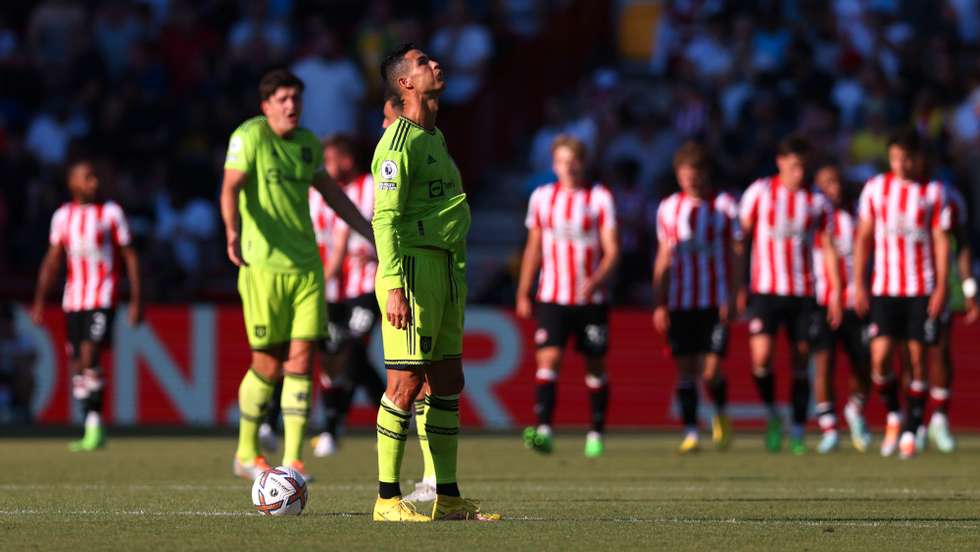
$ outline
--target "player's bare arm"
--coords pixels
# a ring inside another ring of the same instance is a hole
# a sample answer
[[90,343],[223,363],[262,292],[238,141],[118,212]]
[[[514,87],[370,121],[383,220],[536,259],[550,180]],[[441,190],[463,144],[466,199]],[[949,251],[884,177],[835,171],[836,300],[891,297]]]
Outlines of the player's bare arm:
[[59,245],[50,245],[42,261],[39,271],[38,282],[35,294],[32,311],[32,321],[39,326],[43,321],[44,315],[44,302],[49,293],[53,282],[61,268],[63,257],[63,248]]
[[745,248],[742,240],[732,240],[732,271],[728,274],[729,280],[729,295],[727,304],[719,306],[719,316],[721,324],[726,324],[736,315],[740,314],[746,306],[747,300],[742,282],[744,272],[745,254]]
[[126,268],[130,286],[130,299],[128,315],[128,321],[130,325],[135,326],[141,323],[143,315],[143,310],[140,273],[138,256],[135,250],[132,246],[126,246],[121,248],[121,252]]
[[340,273],[344,259],[347,254],[347,246],[350,233],[349,229],[345,227],[335,229],[333,233],[327,261],[324,270],[324,278],[326,282],[337,277]]
[[533,309],[531,294],[531,288],[534,277],[540,268],[542,260],[541,244],[542,238],[540,228],[529,228],[527,240],[521,263],[519,282],[516,297],[516,313],[518,317],[526,319],[531,318]]
[[337,183],[324,172],[322,172],[315,176],[312,185],[316,190],[320,192],[328,206],[336,212],[338,216],[354,230],[366,238],[374,245],[374,236],[370,222],[362,215],[357,207],[343,191]]
[[666,305],[666,295],[669,283],[669,270],[671,266],[672,246],[665,240],[660,239],[653,269],[653,279],[652,283],[654,308],[653,317],[653,326],[658,333],[666,335],[670,327],[669,312]]
[[873,237],[874,225],[872,220],[864,219],[859,222],[854,245],[855,311],[861,316],[866,316],[870,308],[867,284],[867,265],[869,258],[869,249]]
[[929,301],[928,312],[930,318],[937,320],[946,307],[948,295],[949,257],[949,237],[946,231],[936,226],[932,231],[936,280],[936,284]]
[[602,251],[602,256],[595,273],[582,284],[579,292],[582,297],[588,298],[610,278],[619,261],[620,253],[618,231],[615,227],[600,230],[600,243]]
[[[838,270],[828,270],[827,273],[831,290],[831,296],[827,306],[827,321],[833,329],[839,328],[843,315],[841,300],[842,283]],[[820,240],[822,252],[826,263],[830,266],[835,267],[839,266],[839,261],[837,251],[833,239],[832,232],[825,230],[821,232]]]
[[959,276],[962,282],[964,296],[965,310],[964,321],[968,324],[975,322],[980,314],[976,300],[977,287],[976,282],[972,273],[972,249],[970,245],[965,225],[960,224],[956,227],[955,232],[956,242],[958,246],[957,263],[957,268]]
[[247,173],[233,169],[225,169],[220,199],[221,212],[226,234],[227,254],[232,263],[239,267],[246,265],[242,254],[241,243],[241,220],[238,202],[238,196],[247,181]]

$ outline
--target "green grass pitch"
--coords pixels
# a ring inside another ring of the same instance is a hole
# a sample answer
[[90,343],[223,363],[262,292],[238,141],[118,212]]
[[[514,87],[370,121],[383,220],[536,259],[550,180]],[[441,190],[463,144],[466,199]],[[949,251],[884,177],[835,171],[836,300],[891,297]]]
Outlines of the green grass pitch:
[[[0,550],[303,550],[620,550],[624,549],[935,550],[977,549],[980,545],[980,436],[961,436],[959,452],[946,456],[933,451],[909,461],[858,454],[846,446],[834,456],[766,454],[758,434],[740,434],[733,450],[722,454],[709,449],[693,457],[675,457],[676,435],[611,434],[604,457],[594,462],[582,457],[582,435],[563,434],[556,441],[556,453],[546,458],[523,449],[518,436],[464,435],[461,445],[460,477],[463,494],[481,499],[484,510],[501,512],[507,518],[502,523],[378,524],[369,519],[375,493],[375,459],[372,435],[348,437],[339,455],[326,459],[308,459],[308,468],[318,479],[310,486],[310,503],[302,517],[268,518],[252,512],[248,483],[231,477],[230,464],[234,443],[231,437],[122,437],[110,440],[107,450],[84,455],[68,453],[64,439],[0,438]],[[419,476],[421,468],[417,445],[410,441],[402,474],[407,479]]]

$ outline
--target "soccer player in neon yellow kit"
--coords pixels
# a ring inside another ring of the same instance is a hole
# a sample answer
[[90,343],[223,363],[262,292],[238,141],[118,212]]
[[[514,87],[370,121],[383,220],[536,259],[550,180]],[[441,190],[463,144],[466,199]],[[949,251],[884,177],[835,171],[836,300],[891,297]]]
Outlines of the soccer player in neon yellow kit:
[[332,209],[356,231],[373,240],[370,225],[335,182],[325,172],[320,142],[311,132],[299,126],[303,82],[284,69],[268,72],[259,83],[262,115],[248,120],[232,134],[226,159],[221,201],[229,259],[240,268],[238,285],[243,304],[246,329],[252,353],[251,365],[239,388],[240,427],[238,448],[232,465],[235,475],[251,480],[269,466],[259,453],[258,430],[278,379],[284,377],[281,398],[284,430],[283,465],[292,467],[308,477],[300,457],[310,404],[312,360],[317,342],[326,336],[326,311],[323,270],[309,212],[308,191],[311,186],[318,190]]
[[[481,512],[475,501],[460,497],[456,476],[460,394],[463,388],[462,345],[465,298],[465,241],[470,225],[470,213],[459,172],[448,151],[446,141],[435,125],[445,81],[439,64],[413,45],[405,44],[386,56],[380,69],[387,88],[402,99],[403,112],[396,122],[388,127],[376,148],[371,168],[377,188],[373,224],[379,261],[375,288],[381,310],[385,315],[382,326],[387,385],[377,417],[379,492],[372,518],[377,521],[419,521],[460,519],[495,520],[501,516]],[[424,422],[435,473],[437,494],[431,517],[418,512],[413,503],[402,499],[399,481],[412,404],[426,381],[431,392],[425,397]]]

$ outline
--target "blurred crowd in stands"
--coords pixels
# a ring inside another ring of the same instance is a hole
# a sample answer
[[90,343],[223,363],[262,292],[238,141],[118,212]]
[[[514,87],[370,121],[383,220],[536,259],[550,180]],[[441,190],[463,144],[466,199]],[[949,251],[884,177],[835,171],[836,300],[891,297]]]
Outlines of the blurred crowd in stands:
[[387,0],[116,0],[92,1],[45,0],[4,5],[0,26],[0,295],[21,299],[29,294],[46,241],[51,214],[67,196],[62,178],[65,160],[80,152],[96,154],[107,193],[126,208],[144,266],[147,301],[234,299],[234,273],[226,258],[216,201],[227,138],[240,121],[258,113],[256,82],[272,66],[289,66],[307,83],[303,123],[321,137],[340,132],[358,135],[370,149],[380,132],[382,91],[377,67],[386,50],[404,41],[416,42],[444,65],[449,83],[438,122],[463,173],[475,213],[474,257],[481,279],[470,287],[474,301],[509,303],[523,234],[523,213],[532,187],[550,179],[550,141],[560,133],[572,133],[589,145],[595,176],[610,185],[617,196],[624,254],[614,294],[618,304],[643,305],[649,294],[653,217],[658,199],[674,187],[669,160],[683,139],[699,138],[711,148],[716,186],[738,192],[772,170],[775,142],[794,131],[809,138],[822,157],[837,161],[854,188],[885,166],[886,138],[893,129],[914,124],[929,140],[934,175],[958,185],[973,205],[980,189],[980,4],[974,0],[673,0],[515,0],[398,2]]

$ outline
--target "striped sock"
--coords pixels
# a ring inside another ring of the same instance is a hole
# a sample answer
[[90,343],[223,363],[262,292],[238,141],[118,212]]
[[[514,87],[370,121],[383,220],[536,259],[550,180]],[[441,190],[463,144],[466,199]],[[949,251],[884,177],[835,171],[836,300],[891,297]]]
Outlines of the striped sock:
[[239,441],[236,456],[241,462],[252,462],[259,454],[258,431],[273,392],[274,386],[271,382],[263,378],[250,368],[243,378],[239,388],[239,410],[240,414],[239,427]]
[[281,399],[284,438],[283,443],[283,465],[289,466],[293,461],[301,460],[303,444],[310,408],[310,396],[312,389],[311,378],[307,375],[286,374],[284,378]]
[[425,400],[423,399],[414,402],[416,426],[421,451],[423,459],[423,481],[435,481],[435,471],[431,452],[425,428],[426,416]]
[[397,407],[387,396],[383,395],[378,412],[376,429],[377,433],[377,445],[379,476],[379,497],[384,498],[391,498],[401,495],[399,484],[400,480],[400,470],[406,442],[409,423],[410,413]]
[[437,493],[442,495],[459,496],[457,485],[457,459],[459,428],[459,394],[436,396],[430,395],[426,396],[425,428],[432,457],[437,484]]

